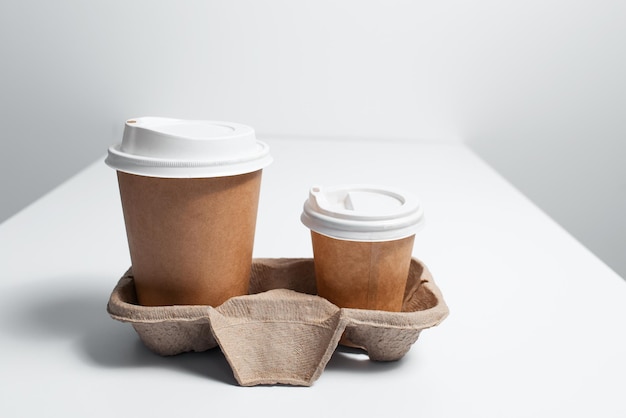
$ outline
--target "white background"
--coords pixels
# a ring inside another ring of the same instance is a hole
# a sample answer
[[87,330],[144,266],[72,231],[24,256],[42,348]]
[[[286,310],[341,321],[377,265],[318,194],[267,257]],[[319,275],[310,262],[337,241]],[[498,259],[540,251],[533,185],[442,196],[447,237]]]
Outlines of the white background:
[[370,140],[464,142],[617,271],[626,277],[626,167],[622,162],[626,153],[626,3],[617,1],[405,1],[132,1],[89,2],[64,0],[55,2],[6,0],[0,3],[0,222],[104,154],[109,144],[120,140],[124,119],[146,115],[229,120],[253,125],[261,137],[308,138]]

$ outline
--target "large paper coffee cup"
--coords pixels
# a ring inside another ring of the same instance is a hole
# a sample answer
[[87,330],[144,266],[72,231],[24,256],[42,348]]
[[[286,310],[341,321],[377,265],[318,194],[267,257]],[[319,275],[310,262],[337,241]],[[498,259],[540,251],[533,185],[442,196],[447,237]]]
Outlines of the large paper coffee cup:
[[313,187],[305,204],[301,218],[302,222],[311,229],[315,271],[318,294],[340,307],[390,311],[401,311],[412,253],[415,234],[423,223],[423,211],[416,198],[409,193],[383,187],[363,185],[346,185],[331,187]]
[[120,193],[138,301],[142,306],[199,304],[217,306],[232,297],[247,294],[248,289],[262,169],[272,161],[267,145],[257,140],[251,127],[225,122],[199,121],[147,117],[127,120],[122,143],[110,147],[106,163],[117,170]]

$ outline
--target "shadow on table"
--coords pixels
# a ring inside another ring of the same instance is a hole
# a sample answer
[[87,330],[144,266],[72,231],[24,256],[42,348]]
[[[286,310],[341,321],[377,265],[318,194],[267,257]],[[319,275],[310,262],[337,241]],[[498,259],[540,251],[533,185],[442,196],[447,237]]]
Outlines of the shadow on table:
[[336,370],[343,370],[353,372],[375,373],[389,371],[398,367],[402,364],[402,360],[386,362],[370,361],[366,351],[359,349],[339,345],[333,354],[326,367],[327,371]]
[[75,342],[72,346],[78,356],[86,363],[97,367],[114,368],[160,368],[178,370],[229,384],[236,385],[233,374],[223,354],[217,349],[201,353],[187,353],[170,357],[164,357],[153,353],[142,344],[131,325],[118,322],[109,317],[106,311],[106,306],[113,284],[110,289],[101,289],[84,285],[76,287],[76,283],[87,283],[83,277],[78,280],[68,280],[50,279],[40,282],[39,286],[30,285],[19,288],[14,292],[1,295],[3,301],[0,312],[4,311],[0,320],[0,326],[12,336],[27,340],[29,344],[39,344],[45,351],[47,342],[57,340],[71,340]]
[[[5,293],[1,298],[6,300],[0,310],[7,310],[2,317],[1,326],[15,336],[28,340],[33,344],[41,344],[44,350],[47,340],[73,340],[76,353],[85,363],[104,368],[161,368],[181,371],[233,385],[237,384],[229,365],[218,347],[201,353],[186,353],[174,356],[164,357],[153,353],[144,346],[130,324],[121,323],[110,318],[106,311],[106,306],[111,290],[91,287],[86,279],[62,280],[49,279],[41,282],[39,286],[30,285],[19,288],[14,294]],[[395,369],[403,360],[392,362],[371,362],[363,350],[339,346],[327,365],[326,370],[375,373]],[[79,287],[75,283],[86,283]]]

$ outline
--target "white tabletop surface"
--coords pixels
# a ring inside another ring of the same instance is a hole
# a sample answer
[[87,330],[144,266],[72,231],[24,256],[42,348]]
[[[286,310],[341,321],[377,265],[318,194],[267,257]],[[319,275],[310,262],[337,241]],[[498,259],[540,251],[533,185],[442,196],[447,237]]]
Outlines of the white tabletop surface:
[[334,354],[320,378],[309,388],[281,386],[239,387],[219,349],[164,358],[151,353],[142,344],[130,325],[112,320],[104,310],[111,290],[130,264],[115,174],[101,159],[0,226],[0,416],[107,416],[242,416],[305,417],[340,416],[493,417],[626,417],[626,283],[463,145],[268,139],[275,162],[264,171],[254,253],[256,257],[312,257],[308,231],[298,220],[310,186],[343,183],[373,183],[410,189],[420,197],[426,213],[426,227],[417,235],[414,254],[428,265],[450,308],[450,315],[440,326],[424,331],[407,355],[396,363],[371,363],[365,355],[339,350]]

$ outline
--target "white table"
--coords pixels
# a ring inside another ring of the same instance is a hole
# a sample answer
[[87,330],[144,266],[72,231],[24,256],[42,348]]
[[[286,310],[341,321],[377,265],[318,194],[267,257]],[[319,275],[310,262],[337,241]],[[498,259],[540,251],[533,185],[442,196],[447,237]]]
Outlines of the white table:
[[104,416],[243,416],[252,414],[278,417],[369,416],[464,417],[626,417],[626,283],[463,145],[333,141],[277,140],[267,138],[276,161],[264,171],[255,248],[255,257],[311,257],[309,231],[298,221],[302,204],[312,184],[374,183],[407,188],[420,196],[426,212],[426,226],[416,239],[414,254],[428,265],[452,312],[440,326],[424,331],[409,353],[398,363],[372,363],[364,355],[338,350],[313,387],[238,387],[220,350],[162,358],[144,348],[131,326],[110,319],[105,310],[110,291],[130,264],[115,174],[100,160],[0,226],[0,416]]

